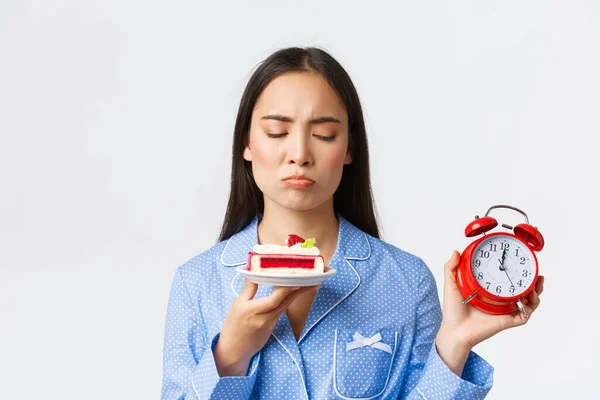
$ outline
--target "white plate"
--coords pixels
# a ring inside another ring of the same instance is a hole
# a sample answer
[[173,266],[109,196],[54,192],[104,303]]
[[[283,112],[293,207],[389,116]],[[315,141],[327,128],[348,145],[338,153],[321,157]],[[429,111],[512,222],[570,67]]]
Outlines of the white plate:
[[237,272],[251,281],[258,284],[280,286],[309,286],[321,284],[324,280],[333,275],[337,272],[334,268],[326,268],[324,273],[302,274],[288,274],[274,273],[256,272],[247,270],[245,265],[240,266],[236,267]]

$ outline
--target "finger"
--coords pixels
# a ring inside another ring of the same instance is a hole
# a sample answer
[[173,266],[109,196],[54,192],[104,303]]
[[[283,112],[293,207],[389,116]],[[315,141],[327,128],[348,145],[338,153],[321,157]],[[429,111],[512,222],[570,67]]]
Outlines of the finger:
[[446,291],[450,291],[454,287],[455,291],[459,289],[456,287],[456,270],[459,264],[460,258],[460,254],[458,251],[454,250],[449,260],[445,263],[444,267],[445,281],[445,287],[444,285]]
[[238,298],[241,300],[247,301],[253,299],[258,289],[258,284],[252,282],[247,279],[245,279],[245,284],[243,289],[239,295]]
[[527,298],[528,300],[528,307],[530,307],[532,312],[536,310],[540,303],[540,298],[538,293],[534,290],[529,294]]
[[537,280],[535,291],[537,292],[538,296],[541,295],[544,289],[545,277],[540,275],[538,278],[538,282]]
[[296,291],[289,294],[281,303],[276,309],[270,312],[272,318],[277,319],[281,316],[294,301],[301,295],[308,292],[317,291],[320,286],[310,286],[308,287],[304,287]]
[[525,305],[524,307],[526,314],[527,312],[527,316],[526,318],[520,310],[514,312],[514,326],[520,326],[525,324],[530,320],[532,315],[534,311],[530,306]]
[[513,322],[515,326],[519,326],[523,325],[528,322],[534,312],[540,304],[540,299],[538,294],[536,291],[532,291],[525,299],[522,299],[522,303],[524,304],[525,311],[528,316],[527,319],[519,309],[513,313],[514,318]]
[[252,303],[253,309],[255,313],[265,313],[269,312],[273,310],[279,306],[286,296],[292,292],[299,290],[299,287],[292,287],[276,286],[273,290],[270,295],[259,299],[255,299]]
[[460,254],[458,251],[454,250],[448,261],[446,262],[444,267],[446,276],[447,278],[450,277],[454,280],[456,268],[458,267],[460,259]]
[[[535,290],[533,291],[537,292],[537,295],[539,299],[539,297],[543,291],[544,287],[545,277],[540,275],[536,283]],[[528,304],[530,300],[528,299],[529,295],[528,296],[528,297],[522,299],[523,304]]]

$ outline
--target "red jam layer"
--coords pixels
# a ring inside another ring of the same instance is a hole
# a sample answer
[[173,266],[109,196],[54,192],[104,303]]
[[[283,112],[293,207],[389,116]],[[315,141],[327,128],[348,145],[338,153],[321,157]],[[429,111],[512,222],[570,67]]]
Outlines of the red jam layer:
[[247,269],[251,270],[251,259],[253,255],[260,255],[261,259],[260,267],[265,269],[269,268],[291,268],[314,269],[315,257],[323,257],[321,256],[302,255],[288,254],[261,254],[253,252],[249,252],[248,258]]

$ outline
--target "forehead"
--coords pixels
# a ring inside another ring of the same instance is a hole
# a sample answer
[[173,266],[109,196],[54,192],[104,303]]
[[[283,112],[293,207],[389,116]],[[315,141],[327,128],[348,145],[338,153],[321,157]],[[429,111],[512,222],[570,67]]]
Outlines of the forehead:
[[293,72],[280,75],[271,81],[262,92],[255,106],[255,112],[266,113],[275,112],[291,116],[323,114],[330,114],[337,117],[341,120],[346,120],[346,109],[341,99],[337,93],[320,74],[312,72]]

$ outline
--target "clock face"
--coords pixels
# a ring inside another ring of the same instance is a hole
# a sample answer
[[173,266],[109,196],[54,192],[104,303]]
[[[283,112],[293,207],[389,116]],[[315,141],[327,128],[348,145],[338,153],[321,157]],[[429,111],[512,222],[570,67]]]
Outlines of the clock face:
[[471,260],[471,270],[478,284],[486,291],[496,296],[503,297],[517,296],[522,293],[532,284],[536,268],[534,255],[528,247],[518,240],[508,235],[494,235],[482,241],[475,249]]

